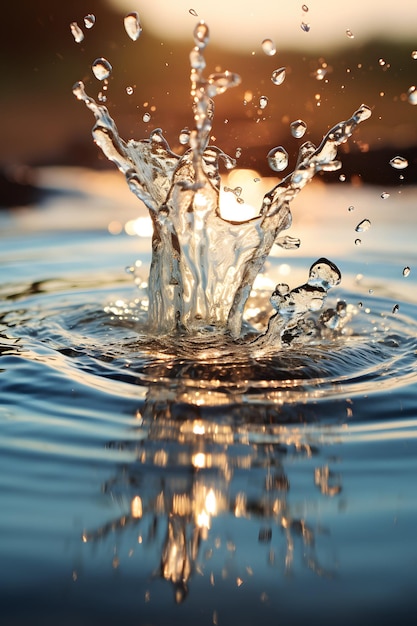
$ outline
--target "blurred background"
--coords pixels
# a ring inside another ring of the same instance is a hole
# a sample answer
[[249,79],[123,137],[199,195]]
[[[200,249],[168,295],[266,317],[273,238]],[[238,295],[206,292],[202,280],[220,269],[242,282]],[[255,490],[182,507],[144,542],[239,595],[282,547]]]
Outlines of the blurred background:
[[[70,3],[24,0],[17,6],[10,2],[2,5],[0,66],[2,78],[1,98],[0,205],[6,207],[30,203],[37,193],[36,174],[38,166],[55,165],[112,168],[91,141],[92,116],[70,91],[77,80],[84,80],[88,94],[96,99],[103,86],[94,76],[90,66],[97,57],[105,57],[113,67],[106,94],[106,102],[123,138],[146,138],[154,127],[161,127],[173,150],[184,151],[178,139],[181,128],[192,125],[189,89],[189,52],[193,44],[192,31],[198,19],[205,19],[211,30],[211,42],[207,52],[207,73],[228,69],[242,74],[242,85],[217,98],[213,142],[233,156],[239,153],[238,166],[255,169],[268,176],[267,153],[272,147],[283,144],[290,155],[290,165],[294,164],[300,140],[291,136],[290,123],[301,118],[308,126],[303,139],[317,143],[332,125],[349,117],[363,101],[373,109],[373,117],[356,132],[354,140],[343,147],[343,173],[347,180],[382,184],[409,183],[417,182],[417,96],[411,88],[417,83],[417,4],[415,0],[330,3],[326,0],[312,0],[305,4],[280,0],[236,0],[203,2],[156,0],[74,0]],[[129,12],[138,11],[143,30],[137,42],[129,39],[124,28],[123,17]],[[410,166],[401,172],[390,167],[389,160],[398,155],[405,157]],[[273,71],[285,66],[287,78],[278,86],[271,81]],[[69,25],[76,22],[83,31],[83,41],[76,42]],[[94,25],[87,29],[84,18],[90,14],[95,17]],[[267,38],[273,43],[264,51],[261,43]],[[268,99],[266,108],[259,107],[262,95]],[[339,181],[338,174],[326,174],[328,180]]]

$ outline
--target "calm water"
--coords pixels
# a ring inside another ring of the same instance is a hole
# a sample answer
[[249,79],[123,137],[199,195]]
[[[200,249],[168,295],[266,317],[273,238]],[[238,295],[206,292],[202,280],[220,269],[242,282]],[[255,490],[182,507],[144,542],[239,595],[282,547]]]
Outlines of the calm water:
[[[312,184],[293,207],[293,233],[303,241],[300,250],[277,250],[267,268],[266,289],[278,282],[301,284],[312,261],[323,254],[338,263],[344,278],[329,304],[343,297],[354,312],[346,334],[337,340],[257,359],[234,345],[219,344],[216,338],[197,336],[186,341],[149,338],[143,324],[150,239],[113,233],[138,215],[137,203],[116,175],[66,170],[43,170],[43,185],[56,190],[38,207],[0,214],[0,620],[5,624],[255,624],[329,624],[414,623],[416,610],[417,550],[415,527],[417,512],[417,320],[415,226],[416,188],[393,189],[384,201],[380,196],[384,189]],[[252,308],[268,307],[261,284]],[[357,234],[354,228],[363,218],[372,221],[369,231]],[[134,276],[124,269],[135,265]]]

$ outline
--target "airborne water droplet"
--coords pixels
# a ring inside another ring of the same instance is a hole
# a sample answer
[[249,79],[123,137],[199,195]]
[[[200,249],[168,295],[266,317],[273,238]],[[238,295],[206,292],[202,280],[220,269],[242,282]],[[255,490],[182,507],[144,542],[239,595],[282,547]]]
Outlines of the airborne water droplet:
[[190,10],[189,8],[189,12],[192,16],[197,17],[198,17],[198,15],[196,11],[196,10],[191,8]]
[[274,148],[268,153],[267,157],[268,163],[270,167],[273,171],[283,171],[288,165],[288,154],[286,150],[281,146],[277,146],[279,147]]
[[127,88],[126,86],[126,92],[128,95],[132,95],[134,91],[133,87],[132,86],[128,86]]
[[93,62],[92,66],[92,70],[96,78],[101,81],[107,79],[110,75],[112,71],[112,67],[110,63],[104,58],[98,58]]
[[181,145],[186,145],[189,143],[190,135],[190,131],[188,127],[181,129],[179,136],[179,141]]
[[286,75],[286,67],[282,67],[275,70],[274,70],[271,76],[271,81],[276,85],[280,85],[284,82]]
[[72,22],[70,25],[70,29],[76,43],[81,43],[84,39],[84,34],[82,30],[78,25],[77,22]]
[[309,32],[311,27],[309,23],[302,22],[300,26],[301,26],[301,29],[305,32]]
[[207,25],[204,21],[200,21],[195,28],[193,33],[194,39],[196,46],[200,49],[205,48],[208,43],[209,39],[209,30]]
[[355,207],[352,205],[351,204],[348,208],[348,211],[351,212],[353,211]]
[[291,132],[292,136],[296,138],[300,138],[304,136],[305,133],[307,128],[307,125],[303,120],[299,119],[290,124]]
[[357,238],[354,242],[356,246],[360,246],[362,242],[361,239]]
[[354,35],[350,29],[346,29],[346,34],[348,38],[353,39],[354,37]]
[[268,104],[268,98],[265,96],[261,96],[259,100],[259,108],[261,109],[265,109]]
[[139,16],[137,12],[131,12],[125,16],[124,21],[124,25],[127,35],[135,42],[140,36],[142,31],[142,27],[140,21]]
[[401,170],[407,168],[408,166],[408,162],[406,158],[399,156],[395,156],[397,157],[392,158],[389,163],[395,169]]
[[364,219],[356,226],[355,231],[358,232],[364,232],[370,229],[371,223],[369,219]]
[[268,56],[272,56],[276,54],[276,48],[275,44],[272,39],[267,38],[262,41],[262,49],[264,53]]
[[412,59],[417,60],[417,50],[413,50],[411,54]]
[[397,304],[395,304],[392,310],[392,313],[395,314],[399,311],[399,305]]
[[94,14],[89,14],[84,17],[84,22],[85,26],[87,29],[91,29],[94,25],[96,20],[96,18]]
[[142,118],[145,123],[148,123],[150,121],[151,117],[150,113],[146,112],[145,114],[144,112],[143,118]]
[[402,273],[404,277],[408,277],[411,271],[411,268],[408,266],[404,267],[404,268]]
[[341,182],[345,182],[346,180],[346,175],[344,174],[340,174],[339,179]]
[[302,7],[302,11],[304,12],[308,12],[309,10],[308,6],[305,4],[303,4]]
[[390,196],[391,195],[387,192],[383,192],[381,195],[381,198],[384,200],[388,199]]
[[408,97],[408,102],[413,105],[417,105],[417,89],[415,85],[414,85],[409,88],[407,93]]

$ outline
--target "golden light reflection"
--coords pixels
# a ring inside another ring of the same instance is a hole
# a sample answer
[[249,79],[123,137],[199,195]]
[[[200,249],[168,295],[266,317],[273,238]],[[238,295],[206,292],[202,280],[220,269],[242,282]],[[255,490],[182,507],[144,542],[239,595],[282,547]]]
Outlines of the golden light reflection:
[[[189,584],[194,573],[204,573],[215,550],[230,554],[219,572],[219,578],[231,578],[239,588],[254,571],[248,562],[237,572],[228,565],[231,556],[239,550],[239,537],[212,535],[216,518],[224,514],[259,524],[258,543],[268,549],[268,561],[274,569],[280,565],[287,571],[292,570],[295,554],[299,547],[308,566],[319,575],[324,572],[316,553],[314,530],[290,501],[290,481],[283,466],[287,459],[307,459],[315,453],[307,429],[295,426],[265,425],[251,425],[249,434],[244,423],[234,425],[221,423],[203,416],[177,419],[157,415],[145,407],[136,413],[139,419],[138,429],[147,431],[147,439],[138,441],[136,460],[131,469],[132,477],[125,470],[119,479],[112,480],[103,490],[107,493],[119,492],[123,485],[129,490],[129,513],[93,532],[84,532],[81,539],[85,543],[105,537],[108,533],[127,532],[129,528],[136,528],[133,545],[140,546],[160,541],[159,575],[173,585],[175,603],[184,602],[189,592]],[[323,497],[335,498],[341,491],[340,477],[326,465],[314,469],[314,483]],[[112,558],[112,567],[120,567],[120,553],[115,546]],[[211,567],[208,572],[211,586],[215,585],[215,574]],[[237,474],[239,489],[233,490],[234,479]],[[271,543],[284,540],[284,548]],[[246,483],[243,476],[251,477]]]

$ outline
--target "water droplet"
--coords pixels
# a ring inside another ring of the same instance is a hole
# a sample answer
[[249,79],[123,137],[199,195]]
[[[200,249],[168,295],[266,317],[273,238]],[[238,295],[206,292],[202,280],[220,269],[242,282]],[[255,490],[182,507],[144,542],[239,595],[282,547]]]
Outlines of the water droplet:
[[276,85],[280,85],[284,82],[286,75],[286,67],[282,67],[275,70],[274,70],[271,76],[271,81]]
[[195,28],[193,33],[194,39],[196,46],[200,49],[205,48],[208,43],[209,39],[209,31],[208,27],[204,21],[200,21]]
[[378,61],[379,65],[381,66],[385,66],[386,62],[383,58],[380,58]]
[[87,29],[91,29],[94,25],[96,20],[96,18],[94,14],[89,14],[84,17],[84,22],[85,26]]
[[150,121],[151,117],[150,113],[146,112],[145,114],[144,112],[143,119],[142,117],[143,121],[143,122],[148,123]]
[[352,205],[351,204],[348,208],[349,213],[350,212],[353,211],[355,207]]
[[392,310],[392,313],[395,314],[399,311],[399,305],[397,304],[395,304]]
[[197,17],[198,17],[198,15],[196,11],[196,10],[191,8],[190,10],[189,8],[189,12],[192,16]]
[[395,169],[401,170],[407,168],[408,166],[408,162],[406,158],[399,156],[395,156],[397,157],[392,158],[389,163]]
[[311,27],[309,23],[302,22],[300,26],[301,26],[301,29],[305,32],[309,32]]
[[261,96],[259,100],[259,108],[261,109],[265,109],[268,104],[268,98],[265,96]]
[[236,158],[240,158],[242,153],[242,148],[238,147],[237,149],[236,147],[235,156]]
[[408,102],[413,105],[417,105],[417,89],[414,85],[410,87],[407,93],[408,97]]
[[188,127],[181,129],[179,136],[179,141],[181,145],[186,145],[189,143],[190,135],[190,131]]
[[339,179],[341,182],[345,182],[346,180],[346,175],[344,174],[340,174]]
[[228,89],[235,86],[240,85],[241,79],[239,75],[235,73],[228,71],[224,71],[226,72],[210,74],[208,78],[207,95],[212,98],[223,93]]
[[70,25],[70,29],[76,43],[81,43],[84,39],[84,34],[82,30],[78,25],[77,22],[72,22]]
[[417,60],[417,50],[413,50],[411,54],[412,59]]
[[325,68],[318,68],[314,74],[315,78],[320,81],[324,79],[327,73],[327,69]]
[[126,92],[128,95],[132,95],[134,91],[133,87],[131,86],[127,86],[126,88]]
[[346,34],[348,38],[353,39],[354,37],[354,35],[350,29],[346,29]]
[[308,12],[309,10],[308,6],[305,4],[303,4],[302,7],[302,11],[304,12]]
[[288,165],[288,154],[286,150],[281,146],[279,146],[274,148],[268,153],[267,158],[269,166],[273,171],[283,171]]
[[381,195],[381,198],[384,200],[388,199],[390,196],[391,195],[387,192],[383,192]]
[[272,56],[276,54],[276,48],[275,44],[272,40],[267,38],[262,41],[262,49],[264,53],[268,56]]
[[358,232],[365,232],[370,229],[371,223],[369,219],[368,219],[364,219],[356,226],[355,231]]
[[330,261],[324,258],[321,258],[312,265],[309,271],[308,285],[313,286],[317,286],[327,290],[331,287],[338,285],[341,280],[341,275],[340,271],[336,265]]
[[360,246],[362,242],[361,239],[357,238],[354,242],[356,246]]
[[299,119],[290,124],[291,133],[293,137],[298,138],[299,138],[303,137],[305,133],[307,128],[307,125],[303,120]]
[[139,16],[137,12],[131,12],[125,16],[124,21],[124,25],[127,35],[135,42],[140,36],[142,32],[142,27],[140,21]]
[[408,266],[404,267],[404,268],[402,273],[404,277],[408,277],[411,271],[411,268]]
[[93,62],[92,66],[92,70],[96,78],[101,81],[107,79],[110,75],[112,71],[112,67],[110,63],[104,58],[98,58]]

